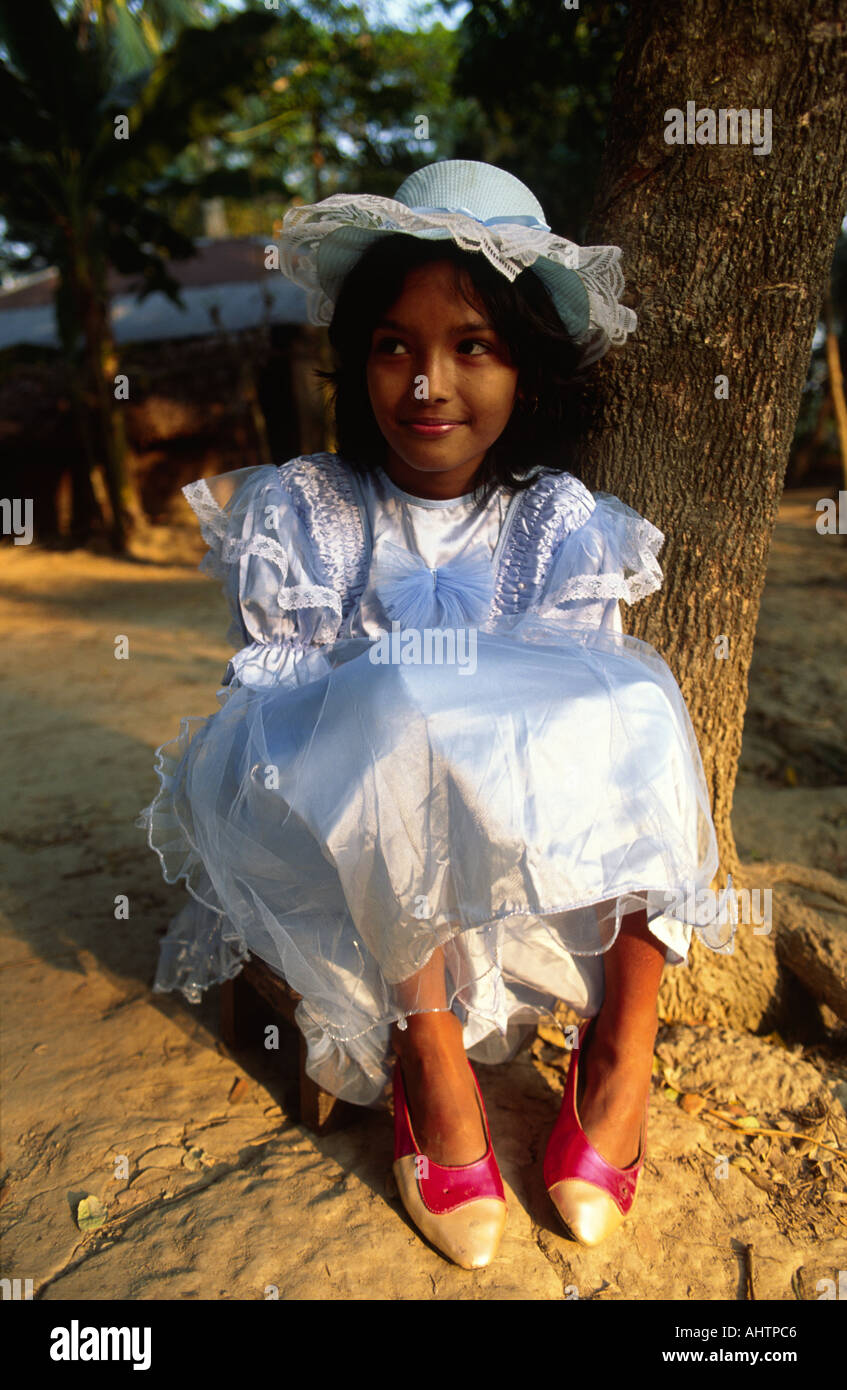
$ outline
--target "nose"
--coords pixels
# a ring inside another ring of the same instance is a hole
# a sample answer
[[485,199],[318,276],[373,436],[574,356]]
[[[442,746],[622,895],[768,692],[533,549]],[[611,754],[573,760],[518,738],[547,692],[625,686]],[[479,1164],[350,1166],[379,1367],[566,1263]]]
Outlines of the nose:
[[425,377],[426,394],[422,396],[416,391],[418,398],[441,401],[449,400],[453,396],[454,386],[454,366],[450,353],[436,347],[431,349],[422,349],[414,364],[415,379],[421,376]]

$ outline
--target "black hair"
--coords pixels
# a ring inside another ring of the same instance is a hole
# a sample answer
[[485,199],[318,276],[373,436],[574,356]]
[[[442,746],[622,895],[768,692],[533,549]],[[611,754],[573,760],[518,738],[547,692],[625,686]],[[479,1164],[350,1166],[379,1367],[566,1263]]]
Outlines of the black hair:
[[337,368],[332,371],[314,370],[317,376],[332,383],[336,448],[355,472],[367,474],[385,463],[387,445],[373,414],[365,375],[374,329],[389,306],[399,297],[407,273],[419,265],[445,259],[453,263],[455,291],[467,300],[465,289],[468,277],[493,326],[507,346],[518,375],[517,389],[526,399],[518,398],[506,427],[488,451],[475,477],[474,499],[482,505],[498,485],[519,491],[532,485],[539,466],[557,473],[569,468],[574,425],[575,391],[585,375],[579,371],[580,350],[564,325],[543,282],[527,267],[511,282],[480,253],[459,248],[452,240],[430,241],[404,234],[385,234],[376,239],[344,279],[328,332]]

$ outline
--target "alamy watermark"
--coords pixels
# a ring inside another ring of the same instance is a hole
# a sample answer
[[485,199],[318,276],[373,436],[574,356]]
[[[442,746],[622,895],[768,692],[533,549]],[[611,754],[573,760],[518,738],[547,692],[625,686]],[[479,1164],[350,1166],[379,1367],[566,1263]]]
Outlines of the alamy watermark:
[[152,1329],[148,1326],[106,1326],[81,1325],[78,1319],[72,1319],[69,1327],[58,1325],[52,1329],[51,1336],[50,1358],[54,1361],[127,1361],[133,1362],[133,1370],[145,1370],[150,1368],[152,1359]]
[[753,934],[760,935],[770,934],[772,927],[772,890],[768,888],[763,890],[743,888],[739,890],[732,886],[720,892],[707,888],[696,889],[692,884],[679,890],[665,892],[665,910],[668,915],[680,916],[684,909],[685,920],[701,927],[731,924],[753,925]]
[[815,509],[819,514],[816,519],[815,526],[818,534],[847,534],[847,490],[839,490],[837,503],[831,498],[820,498],[815,505]]
[[404,629],[398,620],[392,620],[392,631],[372,634],[368,660],[375,664],[432,665],[457,665],[461,676],[473,674],[477,668],[477,628],[443,628]]
[[0,503],[0,535],[14,535],[14,544],[30,544],[33,537],[32,517],[33,509],[33,499],[10,498],[1,498]]
[[24,1280],[17,1278],[1,1277],[0,1282],[0,1300],[5,1301],[32,1301],[34,1297],[33,1288],[33,1279],[28,1277]]
[[754,155],[768,155],[772,148],[772,109],[751,109],[721,108],[716,111],[712,108],[698,107],[696,101],[688,100],[685,112],[678,108],[668,108],[664,113],[665,128],[664,139],[667,144],[754,145]]

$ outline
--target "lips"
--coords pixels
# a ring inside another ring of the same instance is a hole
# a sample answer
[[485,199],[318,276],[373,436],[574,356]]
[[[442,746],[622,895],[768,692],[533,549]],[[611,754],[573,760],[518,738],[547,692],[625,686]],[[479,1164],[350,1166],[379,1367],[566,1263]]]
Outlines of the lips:
[[464,422],[449,421],[410,420],[404,422],[405,426],[422,437],[438,437],[448,434],[457,428],[461,427]]

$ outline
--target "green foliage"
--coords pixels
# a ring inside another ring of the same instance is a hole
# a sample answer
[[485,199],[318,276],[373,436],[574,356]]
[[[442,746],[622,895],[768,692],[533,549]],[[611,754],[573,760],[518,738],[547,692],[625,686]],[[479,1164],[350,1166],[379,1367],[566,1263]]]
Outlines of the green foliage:
[[[0,97],[5,115],[0,138],[0,211],[7,222],[5,262],[20,268],[40,261],[55,264],[71,276],[78,256],[140,273],[139,290],[161,289],[178,301],[176,285],[166,272],[164,258],[192,255],[193,244],[168,218],[162,206],[168,195],[170,170],[185,148],[219,127],[223,117],[241,106],[246,91],[262,89],[268,78],[266,41],[277,25],[273,14],[254,12],[227,19],[214,28],[183,28],[172,49],[147,68],[123,75],[116,85],[110,76],[110,54],[115,35],[104,24],[82,44],[83,20],[76,11],[63,23],[49,0],[28,0],[26,5],[6,8],[0,17],[0,39],[9,58],[0,72]],[[30,252],[18,257],[7,245],[13,242],[28,244]],[[195,182],[196,196],[209,196],[205,175]],[[185,196],[186,181],[177,179],[172,195]],[[243,177],[229,189],[246,191]],[[119,138],[125,117],[128,139]]]
[[456,70],[456,92],[475,103],[479,113],[456,151],[456,157],[477,158],[509,168],[533,189],[543,206],[549,223],[566,236],[580,242],[590,210],[612,102],[613,85],[623,50],[630,6],[620,0],[602,0],[579,9],[565,9],[561,0],[471,0],[472,6],[459,28],[461,51]]

